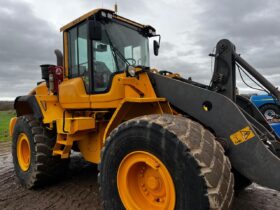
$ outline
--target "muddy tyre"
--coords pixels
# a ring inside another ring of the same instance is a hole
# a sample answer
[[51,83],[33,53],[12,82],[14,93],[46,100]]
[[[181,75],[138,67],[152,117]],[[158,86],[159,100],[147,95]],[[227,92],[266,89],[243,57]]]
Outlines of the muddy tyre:
[[156,209],[182,209],[186,210],[193,209],[197,210],[202,209],[229,209],[232,204],[234,180],[229,160],[224,154],[224,150],[211,133],[199,124],[187,118],[169,115],[150,115],[134,119],[126,122],[117,127],[109,136],[103,149],[99,166],[99,180],[104,209]]
[[54,145],[56,136],[55,132],[51,131],[47,129],[43,126],[32,116],[25,116],[19,117],[15,125],[13,133],[12,144],[12,151],[14,167],[16,175],[20,183],[27,188],[39,187],[56,180],[60,177],[63,172],[68,168],[68,164],[69,160],[62,159],[57,156],[52,156],[52,149]]

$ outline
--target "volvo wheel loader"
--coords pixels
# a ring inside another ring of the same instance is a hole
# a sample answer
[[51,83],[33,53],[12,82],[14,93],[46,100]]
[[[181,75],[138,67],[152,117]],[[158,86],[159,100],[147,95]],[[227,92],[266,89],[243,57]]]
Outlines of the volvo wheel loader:
[[[16,174],[21,184],[28,188],[36,188],[64,175],[72,150],[79,151],[85,160],[97,164],[99,171],[98,178],[104,209],[152,210],[221,209],[230,209],[235,191],[244,188],[252,182],[280,191],[280,179],[279,138],[256,107],[248,99],[236,94],[236,72],[241,71],[259,83],[276,98],[280,99],[280,92],[237,53],[234,45],[229,40],[222,40],[218,42],[215,53],[211,55],[215,60],[214,71],[210,86],[187,79],[169,71],[160,71],[150,68],[149,57],[149,38],[158,37],[154,28],[148,25],[143,25],[120,16],[112,11],[104,9],[97,9],[86,14],[61,28],[64,43],[63,54],[56,49],[57,65],[41,65],[43,83],[39,82],[35,88],[27,95],[17,97],[14,104],[17,116],[10,121],[10,132],[12,136],[12,153]],[[154,54],[158,54],[159,42],[154,41]]]

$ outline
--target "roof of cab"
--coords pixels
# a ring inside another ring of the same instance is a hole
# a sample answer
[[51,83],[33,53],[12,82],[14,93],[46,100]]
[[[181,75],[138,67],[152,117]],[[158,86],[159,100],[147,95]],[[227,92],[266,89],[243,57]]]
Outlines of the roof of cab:
[[114,11],[108,9],[98,8],[100,9],[95,9],[85,14],[78,18],[73,21],[72,21],[64,26],[60,29],[61,32],[66,30],[70,28],[87,19],[93,15],[99,12],[100,11],[108,12],[113,14],[113,18],[123,21],[129,24],[134,25],[138,27],[143,28],[145,27],[145,25],[138,23],[123,17],[117,15]]

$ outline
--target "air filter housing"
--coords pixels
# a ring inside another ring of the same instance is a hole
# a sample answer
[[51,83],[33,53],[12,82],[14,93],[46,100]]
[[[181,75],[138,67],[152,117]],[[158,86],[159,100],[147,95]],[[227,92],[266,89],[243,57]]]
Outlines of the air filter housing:
[[49,67],[53,67],[55,65],[47,64],[42,64],[44,65],[40,65],[41,69],[42,79],[46,81],[47,83],[49,80]]

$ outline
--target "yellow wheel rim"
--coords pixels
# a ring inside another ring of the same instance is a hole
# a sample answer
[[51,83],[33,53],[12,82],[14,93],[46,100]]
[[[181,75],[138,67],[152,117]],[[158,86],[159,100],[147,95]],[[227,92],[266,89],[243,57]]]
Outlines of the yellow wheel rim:
[[175,207],[175,189],[172,178],[170,174],[164,164],[156,157],[150,153],[142,151],[137,151],[129,154],[123,159],[119,167],[117,177],[117,184],[120,197],[126,209],[131,210],[173,210]]
[[27,135],[23,133],[22,133],[18,136],[17,147],[17,157],[19,165],[22,171],[27,171],[30,165],[30,159],[31,155],[30,148],[30,144]]

